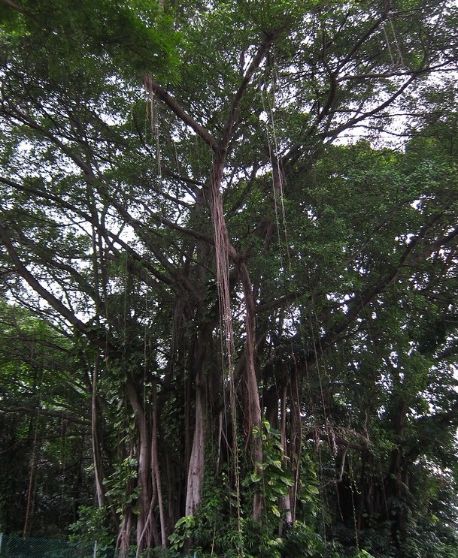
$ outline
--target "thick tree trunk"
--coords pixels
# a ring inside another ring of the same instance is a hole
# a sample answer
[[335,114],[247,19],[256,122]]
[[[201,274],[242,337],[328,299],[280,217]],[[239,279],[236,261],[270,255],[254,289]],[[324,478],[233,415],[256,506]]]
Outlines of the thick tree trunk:
[[212,331],[215,326],[214,322],[203,319],[201,323],[199,332],[194,337],[192,345],[193,357],[192,371],[195,378],[195,413],[194,432],[188,470],[185,509],[185,515],[193,515],[200,504],[201,500],[205,467],[205,449],[206,431],[205,416],[207,381],[207,367],[208,359],[212,354]]
[[[287,420],[287,388],[285,385],[283,392],[281,403],[281,429],[280,427],[281,444],[284,458],[283,461],[283,465],[286,466],[287,458],[287,440],[286,436]],[[281,507],[284,513],[284,521],[286,525],[290,526],[293,522],[292,516],[291,497],[290,492],[288,487],[288,492],[282,498],[281,503]]]
[[407,404],[402,398],[397,403],[393,418],[393,424],[397,445],[392,451],[391,457],[390,472],[388,479],[388,496],[394,497],[393,501],[398,503],[398,505],[390,510],[392,522],[392,535],[393,543],[399,549],[406,534],[406,523],[407,521],[405,507],[399,503],[404,501],[406,497],[406,489],[404,465],[403,442],[404,433],[407,421]]
[[95,484],[98,507],[104,507],[105,503],[105,494],[103,484],[103,474],[102,461],[100,449],[99,434],[97,411],[97,385],[98,363],[98,359],[96,358],[93,371],[92,384],[91,411],[91,438],[93,458]]
[[290,401],[291,405],[290,448],[290,452],[291,468],[293,475],[294,484],[291,488],[291,506],[292,522],[296,521],[296,510],[297,496],[299,489],[300,470],[301,466],[302,440],[302,423],[300,406],[301,396],[300,398],[299,374],[296,361],[293,354],[292,378],[290,383],[291,393]]
[[190,460],[188,470],[187,487],[185,511],[185,515],[193,515],[201,501],[204,472],[204,456],[205,436],[204,413],[203,407],[204,403],[203,390],[201,384],[202,373],[200,371],[196,381],[195,416],[195,424],[193,441]]
[[153,420],[152,429],[151,452],[151,468],[153,483],[156,489],[159,512],[161,539],[161,545],[164,549],[167,545],[167,533],[165,519],[162,491],[158,452],[157,413],[157,397],[155,391],[154,398]]
[[128,398],[135,415],[139,434],[138,445],[138,483],[139,497],[138,495],[139,508],[136,531],[137,539],[137,547],[140,549],[151,547],[153,531],[151,525],[153,518],[150,512],[151,499],[150,482],[151,458],[150,445],[150,439],[144,410],[139,398],[135,387],[132,381],[128,380],[126,386]]
[[[246,312],[245,318],[246,328],[246,340],[245,344],[246,366],[246,376],[245,380],[247,393],[248,403],[247,435],[251,445],[251,452],[256,472],[260,472],[260,468],[263,459],[262,440],[261,436],[252,436],[253,428],[260,428],[262,421],[260,401],[255,364],[255,338],[256,334],[255,315],[255,303],[252,286],[246,265],[242,262],[239,266],[245,300]],[[257,492],[254,496],[252,513],[253,519],[259,520],[262,513],[263,502],[261,493]]]
[[26,505],[26,511],[23,530],[23,536],[24,538],[30,535],[33,515],[35,486],[36,470],[38,455],[40,420],[40,407],[38,407],[35,422],[34,436],[32,450],[32,454],[30,459],[29,476]]
[[118,552],[118,558],[127,558],[129,553],[130,543],[130,537],[132,526],[132,511],[130,505],[125,512],[119,528],[116,545],[116,548]]

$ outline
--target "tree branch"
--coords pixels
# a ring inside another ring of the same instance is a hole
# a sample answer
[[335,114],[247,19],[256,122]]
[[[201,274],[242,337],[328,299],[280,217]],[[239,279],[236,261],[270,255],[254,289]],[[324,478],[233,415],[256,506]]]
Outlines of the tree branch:
[[235,125],[241,102],[251,79],[254,73],[258,68],[267,53],[277,34],[273,33],[267,36],[257,51],[246,71],[232,101],[228,117],[223,128],[223,132],[220,144],[220,149],[226,150],[232,134]]
[[144,79],[145,88],[148,92],[153,93],[166,104],[179,119],[188,126],[206,143],[215,151],[217,151],[218,143],[209,131],[192,118],[174,97],[173,97],[157,83],[153,80],[151,75],[147,75]]
[[35,406],[27,407],[29,406],[9,406],[7,407],[0,407],[0,413],[6,413],[4,414],[15,413],[21,413],[34,414],[39,409],[41,415],[49,416],[55,418],[64,419],[68,421],[89,426],[89,421],[62,411],[54,410],[48,410],[41,407]]

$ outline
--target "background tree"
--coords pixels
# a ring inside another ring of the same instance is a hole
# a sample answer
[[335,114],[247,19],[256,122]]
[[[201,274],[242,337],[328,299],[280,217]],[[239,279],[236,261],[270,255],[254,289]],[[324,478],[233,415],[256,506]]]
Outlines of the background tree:
[[67,529],[68,525],[76,520],[79,505],[93,503],[88,466],[90,458],[87,384],[72,355],[71,344],[47,324],[32,316],[29,311],[1,303],[1,384],[0,417],[2,424],[2,454],[1,525],[2,531],[11,532],[19,531],[27,535],[34,531],[54,535]]

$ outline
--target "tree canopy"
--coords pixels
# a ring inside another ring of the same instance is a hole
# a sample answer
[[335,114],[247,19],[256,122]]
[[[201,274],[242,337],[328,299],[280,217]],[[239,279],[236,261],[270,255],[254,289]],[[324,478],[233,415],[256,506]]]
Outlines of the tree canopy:
[[121,556],[160,548],[170,556],[191,550],[202,556],[453,557],[456,550],[457,304],[457,120],[455,100],[457,10],[449,0],[320,1],[263,0],[210,2],[121,0],[0,0],[0,116],[0,260],[2,303],[0,307],[0,407],[1,439],[0,531],[55,535],[73,533],[116,546]]

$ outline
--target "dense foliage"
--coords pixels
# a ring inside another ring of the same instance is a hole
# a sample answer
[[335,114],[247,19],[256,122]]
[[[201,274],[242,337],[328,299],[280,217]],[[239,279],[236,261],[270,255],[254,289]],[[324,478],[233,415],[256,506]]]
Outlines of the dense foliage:
[[457,223],[458,195],[453,31],[458,19],[453,3],[428,0],[357,1],[283,0],[205,2],[136,0],[1,0],[0,5],[0,161],[0,262],[2,303],[0,307],[0,531],[49,536],[70,535],[118,548],[122,557],[133,547],[167,557],[191,550],[200,556],[435,558],[456,556],[457,500]]

